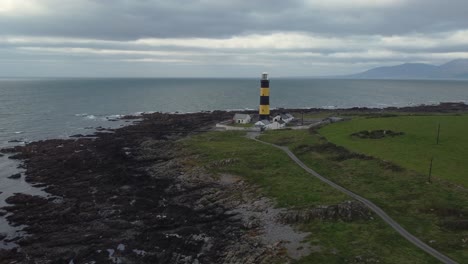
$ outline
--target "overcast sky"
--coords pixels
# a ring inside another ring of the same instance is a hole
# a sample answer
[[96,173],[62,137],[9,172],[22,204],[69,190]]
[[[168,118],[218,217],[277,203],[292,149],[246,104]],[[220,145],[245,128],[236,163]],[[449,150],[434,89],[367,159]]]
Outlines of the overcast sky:
[[453,59],[468,58],[468,0],[230,0],[53,0],[0,0],[0,76],[121,77],[255,77],[265,70],[273,76],[312,76],[335,75],[354,73],[378,66],[399,64],[406,62],[418,62],[441,64]]

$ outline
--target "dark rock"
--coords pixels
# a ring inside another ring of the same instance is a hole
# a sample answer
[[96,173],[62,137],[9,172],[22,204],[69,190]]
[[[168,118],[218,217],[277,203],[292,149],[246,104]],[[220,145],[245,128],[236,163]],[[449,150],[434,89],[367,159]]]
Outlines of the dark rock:
[[79,134],[74,134],[76,135],[71,135],[70,138],[78,138],[85,137],[85,135]]
[[41,188],[49,186],[46,184],[37,183],[39,184],[34,184],[33,187],[37,188]]
[[15,151],[15,149],[13,148],[2,148],[4,149],[0,149],[0,153],[7,154],[14,153]]
[[28,204],[36,204],[36,205],[48,203],[46,202],[48,201],[43,198],[42,197],[29,195],[29,194],[16,193],[12,196],[8,197],[5,201],[9,204],[23,205]]
[[22,174],[21,176],[21,173],[16,173],[18,174],[14,174],[8,177],[10,179],[17,179],[21,178]]
[[23,141],[18,139],[14,139],[14,140],[7,141],[10,143],[22,143]]
[[18,155],[11,155],[13,156],[9,156],[8,159],[16,160],[21,159],[23,159]]

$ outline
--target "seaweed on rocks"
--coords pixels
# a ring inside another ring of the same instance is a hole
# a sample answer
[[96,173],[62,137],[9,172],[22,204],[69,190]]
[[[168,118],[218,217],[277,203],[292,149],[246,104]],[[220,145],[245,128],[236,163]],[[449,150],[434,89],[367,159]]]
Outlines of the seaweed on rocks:
[[51,194],[49,198],[20,194],[7,198],[7,221],[16,226],[25,225],[24,231],[28,234],[16,241],[22,249],[0,250],[0,259],[6,263],[93,263],[230,263],[236,261],[247,263],[265,258],[265,248],[251,246],[252,242],[245,239],[241,221],[228,212],[230,206],[217,201],[223,196],[223,189],[212,182],[202,172],[189,174],[183,170],[180,160],[182,150],[174,143],[179,139],[208,129],[221,120],[230,119],[231,113],[216,111],[212,113],[182,114],[174,115],[157,113],[143,116],[142,120],[137,124],[116,129],[113,133],[96,133],[93,138],[58,139],[34,142],[4,150],[3,153],[14,153],[13,158],[23,160],[26,181],[34,185],[45,186],[45,191]]

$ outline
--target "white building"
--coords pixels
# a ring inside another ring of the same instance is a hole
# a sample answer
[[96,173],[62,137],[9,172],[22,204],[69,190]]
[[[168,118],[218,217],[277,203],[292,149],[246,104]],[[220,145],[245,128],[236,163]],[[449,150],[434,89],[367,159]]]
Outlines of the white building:
[[287,123],[291,122],[294,118],[291,114],[287,113],[285,114],[281,114],[281,120],[282,120],[286,123]]
[[266,126],[266,129],[271,130],[279,129],[285,126],[285,123],[281,120],[280,120],[277,122],[275,121]]
[[344,121],[344,119],[340,117],[327,117],[329,118],[325,118],[324,121],[329,121],[327,122],[334,123]]
[[291,114],[287,113],[285,114],[279,114],[275,116],[272,118],[272,122],[276,122],[283,121],[286,123],[287,123],[291,122],[294,118]]
[[273,130],[282,128],[287,124],[282,120],[270,122],[269,120],[262,120],[255,123],[255,126],[259,127],[263,130]]
[[282,116],[281,118],[281,115],[276,115],[276,116],[272,118],[273,123],[274,122],[277,122],[281,120]]
[[255,126],[260,127],[265,127],[271,124],[269,120],[261,120],[257,122],[256,121]]
[[236,113],[234,116],[233,121],[234,123],[241,124],[247,124],[251,122],[251,116],[247,114],[242,114]]

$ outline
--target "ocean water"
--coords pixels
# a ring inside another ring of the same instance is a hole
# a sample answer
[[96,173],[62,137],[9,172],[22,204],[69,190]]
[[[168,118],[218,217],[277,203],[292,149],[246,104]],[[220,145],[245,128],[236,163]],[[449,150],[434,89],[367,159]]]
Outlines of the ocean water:
[[[192,112],[218,110],[257,109],[259,101],[259,79],[0,79],[0,148],[37,140],[52,138],[66,138],[74,134],[89,134],[98,126],[115,128],[126,124],[125,121],[117,121],[119,116],[144,112]],[[272,79],[270,85],[270,100],[272,108],[343,108],[359,106],[378,107],[418,105],[452,101],[465,102],[468,98],[468,81],[433,81],[355,80],[305,79]],[[5,206],[5,198],[17,192],[48,196],[43,190],[33,187],[24,181],[24,177],[18,180],[8,179],[11,174],[22,172],[17,167],[20,163],[0,156],[0,207]],[[10,238],[22,233],[21,227],[12,227],[4,217],[0,217],[0,233],[6,233]],[[17,244],[1,242],[0,248],[12,248]]]
[[[234,109],[257,109],[259,100],[259,79],[253,79],[0,79],[0,147],[15,144],[7,142],[12,140],[25,141],[50,138],[65,137],[78,133],[87,134],[89,128],[98,126],[115,127],[123,124],[107,121],[121,115],[155,111],[168,112],[189,112]],[[287,107],[295,108],[310,107],[335,108],[361,106],[375,107],[402,106],[421,104],[434,104],[440,102],[468,100],[468,81],[442,81],[348,80],[308,79],[276,79],[272,78],[270,82],[271,92],[270,100],[272,108]]]

